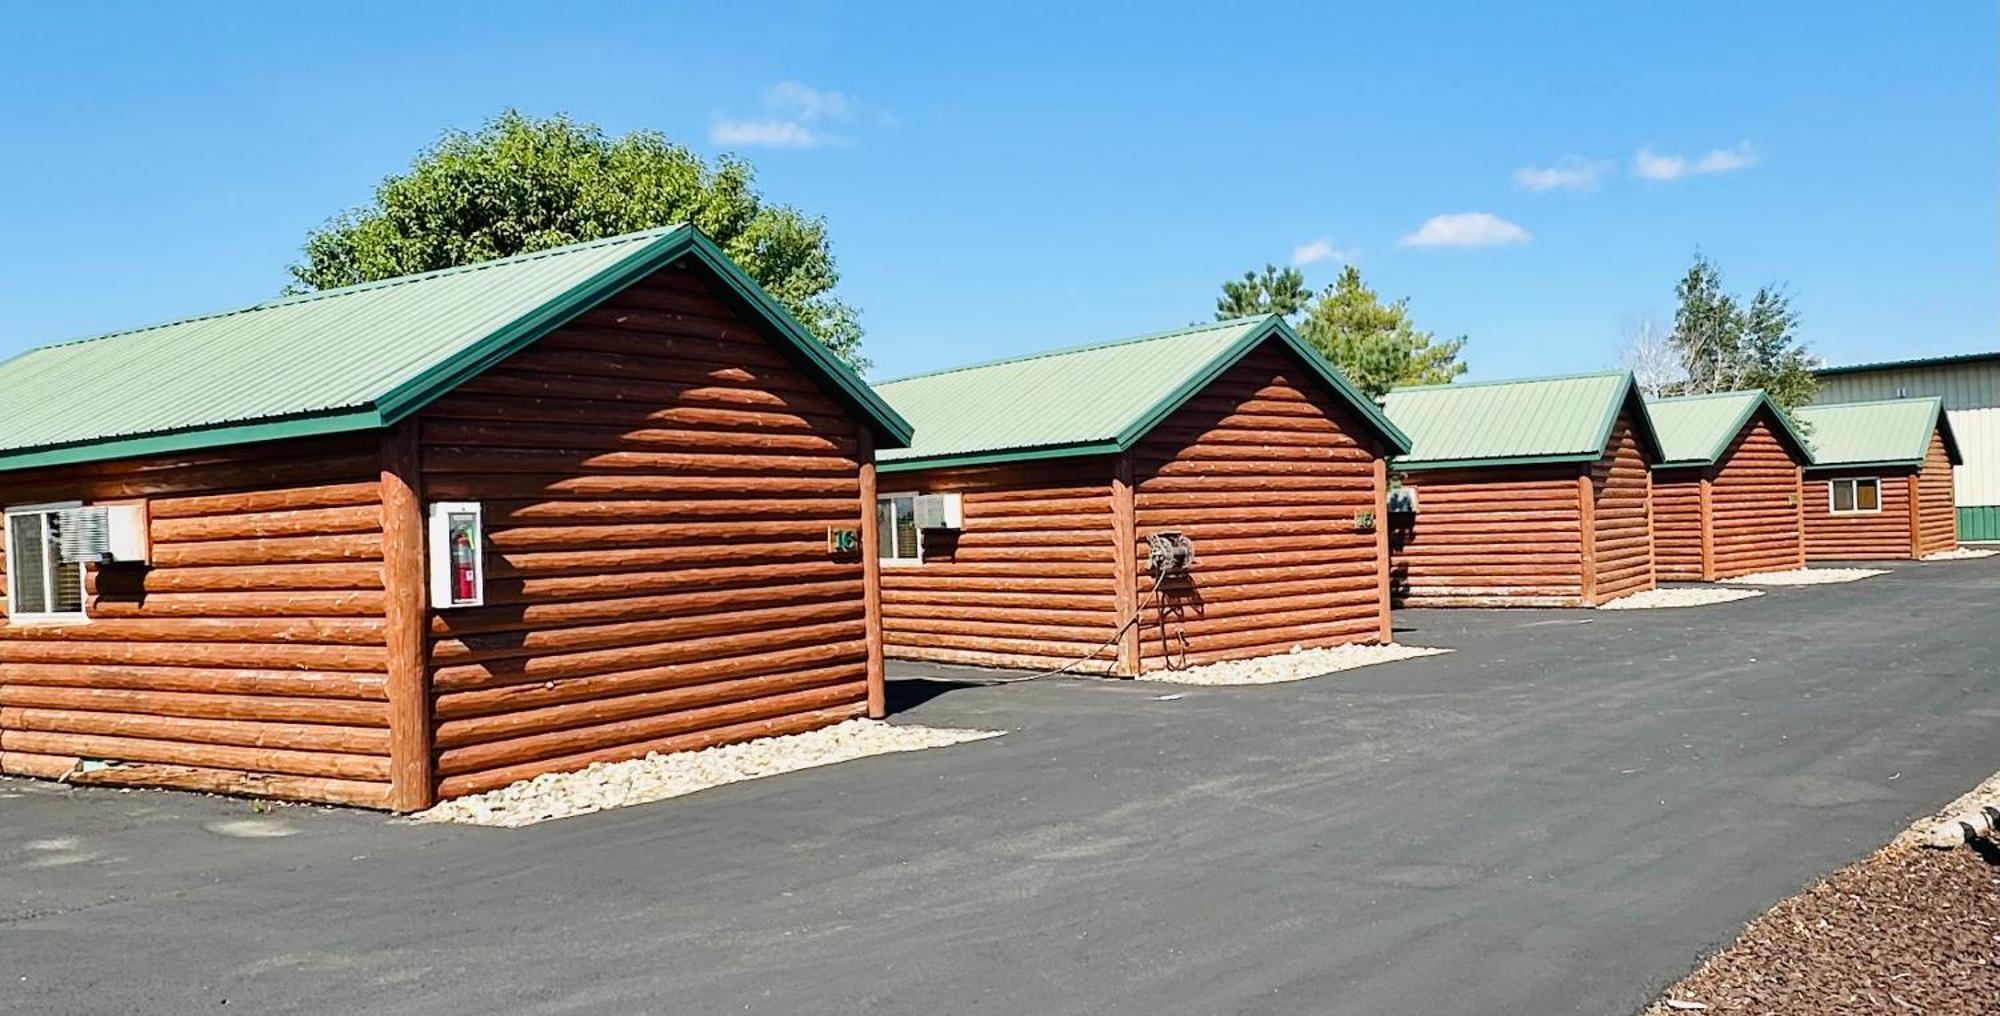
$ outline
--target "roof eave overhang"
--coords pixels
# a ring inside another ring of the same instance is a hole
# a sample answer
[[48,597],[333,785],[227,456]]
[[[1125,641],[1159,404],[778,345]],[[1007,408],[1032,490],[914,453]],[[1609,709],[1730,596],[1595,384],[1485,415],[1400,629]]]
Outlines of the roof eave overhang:
[[942,468],[1002,464],[1015,462],[1123,453],[1129,447],[1116,440],[1106,440],[1045,446],[943,454],[878,461],[877,470],[881,474],[904,473]]
[[174,453],[210,448],[378,429],[387,425],[379,412],[370,407],[333,412],[267,419],[184,430],[148,433],[77,443],[23,449],[0,454],[0,471],[69,465],[123,458]]
[[1897,459],[1857,462],[1827,463],[1813,463],[1804,467],[1807,473],[1853,472],[1857,471],[1890,469],[1899,470],[1919,470],[1923,464],[1923,459]]
[[1506,468],[1511,467],[1592,463],[1600,459],[1603,454],[1595,452],[1567,453],[1569,454],[1458,459],[1411,462],[1392,460],[1390,464],[1392,469],[1401,472],[1410,472],[1452,469]]

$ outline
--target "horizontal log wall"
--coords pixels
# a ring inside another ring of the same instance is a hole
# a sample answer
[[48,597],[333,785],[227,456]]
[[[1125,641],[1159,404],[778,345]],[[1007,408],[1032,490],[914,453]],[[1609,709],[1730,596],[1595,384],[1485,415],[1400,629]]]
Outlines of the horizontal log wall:
[[1713,473],[1710,521],[1713,556],[1710,579],[1726,579],[1759,572],[1791,570],[1805,566],[1805,545],[1801,519],[1802,485],[1802,457],[1779,438],[1777,428],[1767,411],[1760,410],[1726,451]]
[[1382,455],[1364,423],[1275,341],[1253,351],[1150,432],[1133,450],[1136,541],[1163,530],[1181,531],[1193,539],[1196,563],[1186,579],[1170,582],[1151,600],[1152,576],[1139,574],[1141,667],[1150,670],[1280,653],[1294,647],[1380,641],[1389,606],[1379,587],[1377,533],[1356,525],[1357,512],[1377,512],[1376,464]]
[[[87,622],[0,625],[0,771],[85,783],[152,785],[382,807],[390,803],[389,717],[386,693],[377,438],[373,435],[251,445],[226,450],[37,470],[0,476],[0,497],[6,504],[143,499],[149,516],[153,564],[92,567],[87,577]],[[79,769],[82,760],[114,763]]]
[[1918,521],[1919,527],[1919,548],[1921,555],[1951,550],[1957,546],[1953,467],[1940,434],[1934,433],[1929,446],[1925,463],[1918,477],[1919,501]]
[[[1905,559],[1912,557],[1910,481],[1913,472],[1906,470],[1868,470],[1858,473],[1814,472],[1807,475],[1805,483],[1807,558],[1812,561],[1839,561]],[[1880,480],[1880,511],[1833,515],[1829,500],[1829,479],[1872,476]]]
[[1116,646],[1105,646],[1118,628],[1112,481],[1114,461],[1101,456],[982,467],[882,474],[877,480],[880,492],[961,493],[964,529],[923,533],[924,561],[919,565],[888,565],[881,569],[884,652],[891,657],[955,664],[1036,669],[1062,666],[1097,653],[1082,672],[1109,673],[1116,667]]
[[489,567],[485,606],[432,612],[428,625],[439,791],[444,798],[485,790],[549,771],[819,727],[866,711],[868,646],[861,557],[829,557],[827,529],[862,523],[857,421],[730,305],[700,269],[683,263],[664,269],[455,390],[420,414],[423,490],[427,500],[478,500],[485,504]]
[[1656,586],[1651,519],[1651,471],[1629,415],[1622,415],[1612,429],[1605,454],[1592,468],[1595,575],[1595,593],[1591,603],[1601,603]]
[[1656,564],[1659,579],[1670,581],[1705,581],[1711,579],[1706,529],[1707,521],[1703,507],[1704,483],[1709,476],[1706,467],[1657,470],[1653,478],[1653,499]]
[[1582,537],[1577,465],[1553,465],[1410,471],[1403,482],[1417,492],[1418,513],[1391,520],[1392,584],[1398,606],[1573,605],[1582,597]]

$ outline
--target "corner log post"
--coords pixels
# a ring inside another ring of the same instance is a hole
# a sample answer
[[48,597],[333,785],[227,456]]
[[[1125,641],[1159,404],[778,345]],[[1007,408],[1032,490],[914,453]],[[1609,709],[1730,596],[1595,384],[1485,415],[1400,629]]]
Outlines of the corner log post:
[[864,423],[858,428],[859,494],[861,515],[859,529],[860,554],[864,581],[864,619],[865,627],[867,716],[876,720],[887,717],[885,652],[883,632],[877,503],[877,479],[873,431]]
[[382,562],[385,597],[386,695],[389,707],[390,809],[404,813],[422,810],[436,803],[434,732],[425,641],[427,594],[424,555],[424,525],[417,421],[409,419],[384,431],[381,443],[380,495],[382,512]]
[[1921,519],[1920,471],[1906,476],[1906,497],[1910,545],[1910,558],[1921,559],[1924,555]]
[[1593,478],[1590,465],[1585,465],[1577,479],[1578,503],[1581,548],[1580,601],[1583,606],[1596,606],[1597,577],[1596,528]]
[[1140,625],[1134,620],[1139,608],[1136,517],[1131,454],[1127,451],[1116,457],[1111,485],[1114,553],[1115,623],[1118,627],[1116,671],[1120,676],[1137,677],[1140,669]]
[[1705,474],[1699,481],[1699,530],[1701,562],[1700,567],[1700,579],[1704,582],[1716,582],[1718,572],[1715,545],[1715,520],[1713,504],[1713,485],[1710,476]]
[[1379,616],[1378,641],[1386,646],[1394,641],[1391,595],[1390,520],[1388,508],[1388,471],[1386,458],[1378,455],[1373,462],[1376,574],[1376,588]]

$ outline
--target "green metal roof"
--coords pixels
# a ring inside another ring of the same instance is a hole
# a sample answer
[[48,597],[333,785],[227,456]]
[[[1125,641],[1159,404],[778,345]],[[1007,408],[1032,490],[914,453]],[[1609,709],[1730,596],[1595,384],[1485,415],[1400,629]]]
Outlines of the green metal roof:
[[1932,397],[1805,406],[1795,411],[1799,419],[1809,427],[1814,462],[1807,468],[1918,467],[1926,460],[1932,433],[1941,431],[1950,460],[1955,464],[1963,462],[1940,398]]
[[243,309],[35,349],[0,365],[0,470],[84,461],[388,426],[646,275],[684,256],[708,266],[748,313],[764,320],[794,359],[873,426],[887,446],[908,443],[910,426],[699,232],[687,225],[614,237],[487,262],[270,301]]
[[1747,390],[1650,400],[1646,407],[1660,444],[1665,468],[1714,465],[1760,409],[1768,409],[1778,424],[1779,438],[1811,460],[1810,443],[1795,429],[1789,416],[1761,389]]
[[1124,451],[1180,405],[1266,339],[1280,342],[1377,430],[1396,451],[1407,447],[1407,440],[1375,406],[1277,316],[1236,319],[1098,345],[1049,352],[915,376],[879,384],[876,391],[917,428],[908,448],[883,451],[879,457],[884,472]]
[[1386,416],[1412,438],[1412,450],[1394,463],[1398,470],[1593,461],[1602,455],[1621,410],[1631,409],[1642,443],[1657,459],[1658,443],[1629,373],[1619,372],[1477,383],[1457,383],[1394,389],[1383,399]]

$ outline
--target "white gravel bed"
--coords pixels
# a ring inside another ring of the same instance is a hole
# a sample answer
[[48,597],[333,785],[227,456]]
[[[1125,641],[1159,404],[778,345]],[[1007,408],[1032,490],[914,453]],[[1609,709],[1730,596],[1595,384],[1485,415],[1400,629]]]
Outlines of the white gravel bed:
[[721,785],[884,754],[929,749],[1000,736],[1004,731],[893,725],[879,720],[855,719],[806,733],[770,737],[695,751],[648,755],[640,759],[611,763],[595,763],[579,771],[546,774],[489,792],[449,800],[412,817],[421,822],[453,822],[511,828],[686,795]]
[[1452,652],[1446,649],[1391,644],[1378,645],[1352,644],[1326,648],[1294,648],[1286,653],[1250,659],[1229,661],[1177,670],[1148,672],[1139,676],[1138,680],[1178,684],[1211,686],[1258,685],[1291,682],[1371,665]]
[[1793,570],[1755,573],[1722,581],[1732,584],[1767,586],[1798,586],[1846,583],[1888,573],[1888,569],[1858,568],[1805,568]]
[[1598,610],[1625,610],[1682,608],[1730,602],[1765,595],[1760,591],[1703,586],[1694,587],[1657,588],[1629,595],[1598,605]]
[[1926,555],[1920,559],[1926,561],[1941,561],[1979,559],[1989,557],[2000,554],[2000,550],[1982,548],[1961,547],[1951,550]]

